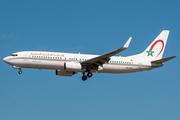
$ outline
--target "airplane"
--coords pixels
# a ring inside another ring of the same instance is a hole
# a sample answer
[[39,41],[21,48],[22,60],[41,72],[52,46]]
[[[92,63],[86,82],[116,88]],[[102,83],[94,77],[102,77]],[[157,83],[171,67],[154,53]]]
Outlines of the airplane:
[[124,46],[116,50],[103,55],[80,54],[70,53],[55,52],[33,51],[26,51],[18,52],[14,53],[9,56],[4,58],[3,61],[8,64],[12,66],[14,68],[19,69],[19,74],[23,73],[22,72],[21,68],[25,68],[46,69],[50,69],[55,70],[56,75],[61,76],[72,76],[78,72],[82,72],[83,76],[82,75],[82,80],[84,81],[93,76],[93,73],[130,73],[143,71],[147,70],[149,71],[155,68],[161,67],[165,64],[164,63],[178,56],[174,56],[165,58],[162,59],[167,39],[169,34],[169,30],[163,30],[155,39],[142,53],[125,57],[117,56],[113,56],[119,53],[128,48],[129,45],[132,38],[131,36],[124,45]]

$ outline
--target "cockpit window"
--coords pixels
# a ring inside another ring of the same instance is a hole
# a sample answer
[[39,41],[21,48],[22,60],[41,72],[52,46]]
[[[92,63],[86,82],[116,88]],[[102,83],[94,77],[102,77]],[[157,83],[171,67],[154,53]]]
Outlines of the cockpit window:
[[12,54],[9,56],[18,56],[18,54]]

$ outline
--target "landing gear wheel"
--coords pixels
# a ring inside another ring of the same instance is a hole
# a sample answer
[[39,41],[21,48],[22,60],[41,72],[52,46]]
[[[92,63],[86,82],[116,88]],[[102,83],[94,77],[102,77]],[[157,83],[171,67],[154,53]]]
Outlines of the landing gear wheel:
[[83,75],[82,78],[83,81],[87,80],[87,76]]
[[22,71],[17,72],[20,74],[22,74]]
[[89,78],[93,76],[94,75],[90,72],[88,72],[87,77],[89,77]]

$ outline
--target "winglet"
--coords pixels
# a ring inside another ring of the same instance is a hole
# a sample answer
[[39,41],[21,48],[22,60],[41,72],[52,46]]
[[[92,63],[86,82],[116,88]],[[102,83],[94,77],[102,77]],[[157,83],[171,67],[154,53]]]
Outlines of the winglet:
[[128,48],[129,45],[131,41],[132,37],[130,37],[124,45],[123,48]]

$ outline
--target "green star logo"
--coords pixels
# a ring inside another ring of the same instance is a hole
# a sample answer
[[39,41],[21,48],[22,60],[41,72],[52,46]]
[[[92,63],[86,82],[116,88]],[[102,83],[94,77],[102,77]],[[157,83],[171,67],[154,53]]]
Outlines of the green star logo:
[[150,48],[149,51],[145,51],[149,54],[147,56],[151,55],[153,57],[154,50],[153,52]]

